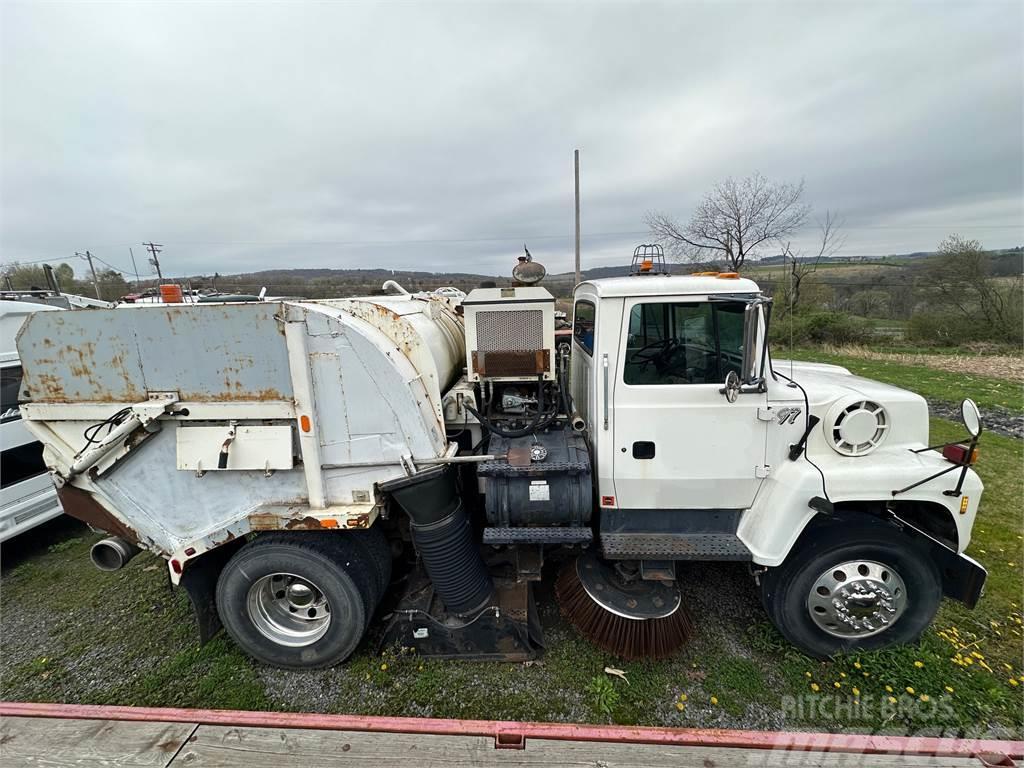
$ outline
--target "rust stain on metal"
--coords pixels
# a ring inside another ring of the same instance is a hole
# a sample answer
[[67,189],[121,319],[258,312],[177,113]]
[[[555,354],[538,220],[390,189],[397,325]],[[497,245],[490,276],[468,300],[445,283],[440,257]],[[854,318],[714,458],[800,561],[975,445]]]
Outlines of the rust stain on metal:
[[268,514],[254,514],[249,516],[249,520],[251,529],[256,531],[265,530],[275,530],[279,528],[279,519],[276,515]]
[[132,528],[114,516],[99,504],[91,494],[79,488],[69,485],[65,485],[56,491],[65,513],[87,524],[105,531],[111,534],[120,536],[134,543],[139,543],[140,537]]
[[362,514],[352,515],[347,518],[347,528],[358,529],[368,528],[370,524],[370,516],[367,512]]
[[290,519],[283,527],[287,530],[318,530],[322,528],[321,521],[314,517],[308,516]]
[[507,461],[511,466],[522,467],[531,465],[531,450],[529,446],[511,447],[507,453]]

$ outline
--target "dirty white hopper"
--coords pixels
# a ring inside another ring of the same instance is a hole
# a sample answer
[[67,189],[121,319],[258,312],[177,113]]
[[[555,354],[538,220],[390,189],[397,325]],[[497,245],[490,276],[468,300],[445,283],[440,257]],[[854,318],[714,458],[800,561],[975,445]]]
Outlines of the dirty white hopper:
[[225,539],[263,528],[364,526],[377,514],[375,483],[404,476],[409,462],[440,457],[446,450],[441,396],[456,377],[465,357],[462,324],[451,302],[441,297],[402,295],[314,302],[280,302],[143,307],[133,312],[110,310],[40,313],[27,320],[17,342],[23,364],[26,425],[44,442],[46,462],[54,471],[67,511],[108,530],[120,532],[167,556],[203,551]]

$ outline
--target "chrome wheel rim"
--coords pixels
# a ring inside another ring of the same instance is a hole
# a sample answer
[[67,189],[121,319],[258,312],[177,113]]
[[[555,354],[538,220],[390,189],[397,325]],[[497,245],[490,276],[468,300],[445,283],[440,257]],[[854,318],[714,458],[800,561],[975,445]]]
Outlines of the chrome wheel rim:
[[277,644],[292,647],[307,646],[322,638],[329,628],[331,620],[330,606],[323,592],[312,582],[307,579],[289,573],[275,573],[259,578],[249,589],[247,603],[249,618],[260,633]]
[[823,572],[812,585],[807,601],[809,614],[817,626],[829,635],[844,638],[864,638],[883,632],[894,624],[904,612],[907,605],[906,587],[898,572],[890,566],[867,560],[853,560],[840,563]]

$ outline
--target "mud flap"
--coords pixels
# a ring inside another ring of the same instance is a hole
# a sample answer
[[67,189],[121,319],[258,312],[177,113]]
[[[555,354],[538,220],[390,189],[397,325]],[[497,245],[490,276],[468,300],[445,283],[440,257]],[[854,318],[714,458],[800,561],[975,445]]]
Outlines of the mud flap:
[[495,600],[472,617],[458,619],[446,613],[423,569],[418,566],[410,576],[409,587],[389,621],[380,643],[379,650],[392,646],[413,650],[421,656],[436,658],[458,658],[472,660],[525,661],[535,659],[543,649],[542,631],[529,582],[495,579]]
[[189,562],[181,576],[179,585],[186,590],[194,611],[200,638],[200,645],[205,645],[219,632],[222,627],[216,607],[215,595],[219,574],[227,562],[245,542],[245,538],[240,538],[216,548]]

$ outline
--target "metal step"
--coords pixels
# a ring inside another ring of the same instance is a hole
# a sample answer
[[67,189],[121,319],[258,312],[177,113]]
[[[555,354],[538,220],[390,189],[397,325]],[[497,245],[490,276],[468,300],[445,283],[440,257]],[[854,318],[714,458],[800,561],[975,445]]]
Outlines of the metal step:
[[635,533],[601,533],[601,551],[605,557],[615,559],[631,559],[635,558],[652,559],[744,561],[753,559],[750,551],[734,533],[663,534]]
[[483,530],[483,544],[588,544],[592,541],[593,535],[591,529],[587,527],[548,527],[531,526],[527,527],[488,527]]

